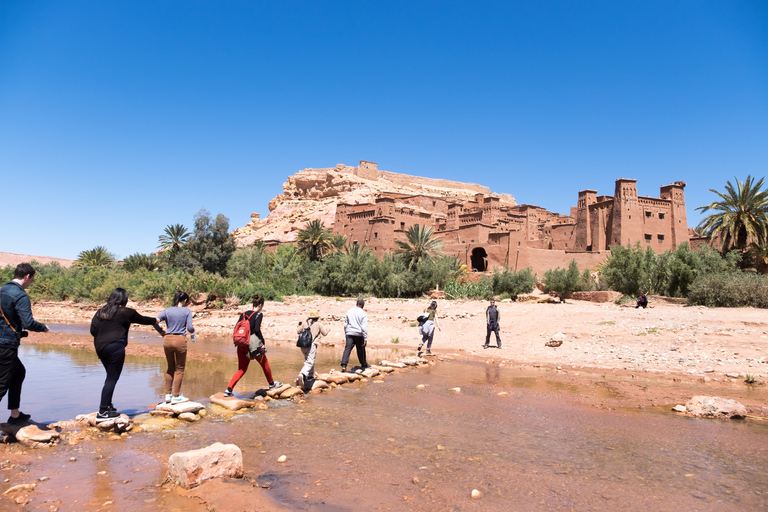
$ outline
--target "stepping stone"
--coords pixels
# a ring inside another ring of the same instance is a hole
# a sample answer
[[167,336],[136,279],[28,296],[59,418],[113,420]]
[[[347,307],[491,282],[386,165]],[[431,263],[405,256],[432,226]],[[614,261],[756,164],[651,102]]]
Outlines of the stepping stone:
[[379,370],[372,368],[368,368],[362,372],[362,375],[366,377],[367,378],[372,378],[380,374]]
[[[338,374],[345,377],[346,377],[348,381],[353,382],[361,379],[361,375],[357,373],[343,372],[342,372]],[[360,371],[362,370],[357,370]]]
[[155,410],[160,411],[167,411],[177,415],[184,413],[196,413],[202,409],[204,409],[204,406],[197,402],[189,401],[176,404],[161,403],[156,406]]
[[57,444],[60,440],[60,435],[56,430],[42,429],[37,425],[28,423],[15,425],[4,424],[0,425],[0,430],[10,436],[12,436],[20,443],[35,448],[53,446]]
[[103,431],[113,431],[117,433],[121,433],[130,430],[132,427],[132,420],[127,415],[123,414],[115,418],[97,423],[97,411],[86,415],[78,415],[76,419],[79,423],[95,427]]
[[240,399],[236,397],[224,397],[223,393],[219,392],[209,398],[211,402],[226,408],[226,409],[235,411],[241,409],[255,406],[253,402]]
[[284,384],[281,386],[273,389],[269,389],[266,393],[268,397],[274,398],[278,396],[283,392],[289,389],[292,386],[289,384]]
[[191,412],[185,412],[178,415],[178,418],[186,421],[193,422],[198,420],[199,418],[197,415]]
[[396,368],[406,368],[406,364],[402,362],[391,362],[386,360],[382,360],[381,362],[380,360],[379,366],[389,367]]
[[374,365],[370,367],[379,370],[379,372],[384,373],[390,373],[395,371],[395,368],[386,366]]
[[280,399],[288,399],[296,395],[300,394],[304,395],[304,391],[301,388],[297,387],[289,387],[288,389],[281,392],[279,396]]
[[148,412],[151,416],[158,417],[164,417],[171,418],[176,417],[174,413],[170,411],[160,410],[152,410]]

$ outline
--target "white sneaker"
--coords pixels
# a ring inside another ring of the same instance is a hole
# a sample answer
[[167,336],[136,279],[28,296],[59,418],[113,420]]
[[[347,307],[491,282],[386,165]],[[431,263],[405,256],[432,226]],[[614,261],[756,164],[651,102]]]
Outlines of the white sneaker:
[[304,389],[305,384],[305,380],[303,374],[299,374],[299,375],[296,381],[297,386],[301,389]]
[[189,399],[183,395],[179,395],[179,396],[173,396],[170,403],[173,404],[183,403],[189,401]]
[[169,394],[165,394],[165,397],[164,402],[167,403],[171,403],[172,397],[173,397],[172,394],[168,393]]

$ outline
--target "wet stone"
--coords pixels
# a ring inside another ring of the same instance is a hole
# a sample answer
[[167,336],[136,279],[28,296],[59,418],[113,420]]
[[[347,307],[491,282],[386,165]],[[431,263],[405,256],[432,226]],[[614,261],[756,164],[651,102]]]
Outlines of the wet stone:
[[48,429],[42,429],[36,424],[17,425],[1,424],[0,430],[10,436],[13,436],[19,443],[36,448],[43,447],[53,446],[59,443],[60,439],[60,435],[57,431]]
[[689,415],[700,417],[707,417],[728,418],[735,419],[744,418],[747,414],[745,406],[734,400],[717,397],[701,396],[694,396],[685,406]]
[[196,413],[204,408],[204,406],[197,402],[190,401],[177,404],[162,403],[157,405],[155,409],[157,411],[165,411],[173,413],[175,415],[179,415],[183,413]]
[[235,397],[224,397],[222,393],[217,393],[210,397],[210,401],[215,404],[219,405],[229,410],[234,411],[255,406],[254,405],[254,402],[250,401],[243,400]]
[[290,384],[284,384],[281,386],[273,389],[267,390],[266,395],[272,398],[275,398],[285,391],[286,391],[291,388]]

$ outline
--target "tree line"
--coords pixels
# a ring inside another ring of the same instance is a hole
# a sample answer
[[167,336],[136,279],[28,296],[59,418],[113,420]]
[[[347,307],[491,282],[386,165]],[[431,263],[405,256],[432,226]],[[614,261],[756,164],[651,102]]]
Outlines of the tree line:
[[[256,292],[270,300],[280,300],[284,295],[311,294],[334,296],[418,297],[437,287],[445,291],[448,298],[461,299],[513,298],[531,292],[538,283],[530,268],[516,272],[506,268],[496,269],[492,275],[473,276],[457,258],[441,253],[442,242],[428,226],[411,225],[404,241],[397,241],[397,249],[379,258],[364,245],[348,242],[344,235],[335,235],[318,220],[309,221],[299,232],[296,244],[280,244],[273,252],[261,240],[248,247],[237,248],[229,229],[229,221],[222,213],[213,218],[206,209],[195,214],[192,232],[180,224],[168,225],[158,239],[158,253],[132,254],[119,263],[102,245],[80,253],[73,267],[66,269],[56,263],[37,265],[38,275],[29,291],[33,299],[68,300],[103,302],[113,287],[124,287],[135,300],[168,299],[178,290],[210,293],[221,301],[246,303]],[[762,190],[763,181],[748,176],[746,181],[727,182],[725,193],[712,190],[720,199],[697,210],[711,213],[696,229],[718,249],[707,246],[694,250],[686,243],[660,254],[639,246],[613,247],[605,263],[580,272],[574,260],[566,269],[547,270],[542,279],[544,289],[566,298],[574,291],[613,290],[629,296],[645,293],[688,298],[690,303],[712,306],[742,306],[768,307],[768,278],[762,274],[768,270],[768,192]],[[10,279],[12,268],[0,269],[0,278]]]

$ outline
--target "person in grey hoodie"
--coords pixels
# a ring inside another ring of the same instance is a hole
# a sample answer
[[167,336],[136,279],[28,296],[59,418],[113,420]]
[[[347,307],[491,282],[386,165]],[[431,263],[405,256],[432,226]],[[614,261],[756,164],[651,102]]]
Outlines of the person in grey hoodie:
[[346,372],[352,348],[356,348],[357,355],[362,369],[368,368],[365,348],[367,344],[368,333],[367,326],[367,316],[364,310],[365,301],[361,298],[357,298],[356,307],[349,310],[346,314],[344,322],[344,328],[346,340],[345,348],[341,362],[341,371]]

